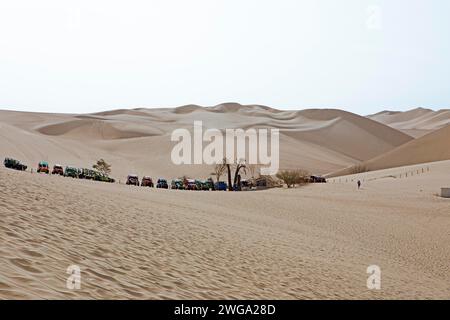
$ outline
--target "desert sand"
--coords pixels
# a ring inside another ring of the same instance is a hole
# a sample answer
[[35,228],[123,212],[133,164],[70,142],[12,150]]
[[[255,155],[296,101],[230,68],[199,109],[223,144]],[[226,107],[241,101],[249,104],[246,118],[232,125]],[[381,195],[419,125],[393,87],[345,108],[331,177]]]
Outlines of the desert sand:
[[[366,170],[377,170],[404,166],[444,160],[450,159],[450,125],[449,125],[404,144],[375,158],[363,162],[358,166],[362,166]],[[352,167],[333,173],[331,176],[341,176],[352,172]]]
[[390,126],[417,138],[449,125],[450,125],[450,109],[444,109],[436,111],[424,108],[417,108],[405,112],[393,111],[383,111],[367,117],[371,119]]
[[[437,130],[417,139],[392,125],[339,110],[282,111],[262,106],[245,106],[230,103],[208,108],[191,105],[176,108],[117,110],[85,115],[35,113],[0,111],[0,157],[14,157],[35,168],[38,161],[88,167],[101,157],[112,163],[112,176],[123,183],[109,184],[0,168],[0,299],[165,299],[169,298],[212,299],[359,299],[450,298],[450,200],[438,196],[441,187],[450,187],[450,127],[445,127],[439,117],[422,130],[435,126]],[[253,192],[198,192],[150,189],[123,185],[127,173],[175,178],[185,174],[200,178],[210,176],[211,166],[174,166],[170,160],[170,132],[178,127],[192,129],[193,120],[201,120],[208,128],[279,128],[281,132],[281,168],[305,168],[312,173],[322,174],[340,172],[340,177],[330,178],[328,184],[316,184],[294,189],[275,189]],[[382,273],[381,291],[366,289],[366,268],[378,264]],[[81,267],[81,290],[66,289],[67,269],[71,264]],[[375,169],[387,169],[346,176],[346,168],[361,163]],[[422,111],[407,115],[410,122],[422,117]],[[362,190],[356,188],[356,180],[362,180]]]
[[175,142],[170,142],[170,135],[174,129],[185,128],[192,130],[194,121],[202,121],[205,128],[229,129],[240,128],[280,128],[280,165],[282,169],[296,169],[300,166],[314,174],[330,173],[378,156],[412,140],[412,137],[381,123],[347,112],[333,109],[292,111],[283,111],[257,105],[245,106],[234,103],[228,103],[207,108],[191,105],[176,108],[152,109],[117,110],[84,115],[53,114],[0,111],[0,156],[8,156],[16,158],[35,168],[39,161],[45,160],[52,164],[72,165],[79,167],[90,167],[98,158],[103,158],[112,164],[112,176],[118,180],[123,179],[130,173],[171,179],[186,175],[207,178],[211,172],[211,166],[201,166],[181,167],[172,164],[170,154]]
[[[364,180],[362,189],[358,191],[354,181],[319,184],[297,189],[275,189],[258,192],[194,192],[140,188],[0,169],[0,260],[0,298],[50,299],[61,298],[152,299],[175,298],[326,299],[450,298],[450,232],[450,201],[436,196],[441,186],[450,186],[450,161],[428,164],[430,171],[407,178],[393,178],[391,170],[372,172],[370,177],[353,176]],[[374,264],[380,266],[382,273],[382,287],[379,292],[366,289],[366,267]],[[81,290],[66,289],[66,267],[74,264],[81,267]],[[417,170],[413,167],[395,171]]]

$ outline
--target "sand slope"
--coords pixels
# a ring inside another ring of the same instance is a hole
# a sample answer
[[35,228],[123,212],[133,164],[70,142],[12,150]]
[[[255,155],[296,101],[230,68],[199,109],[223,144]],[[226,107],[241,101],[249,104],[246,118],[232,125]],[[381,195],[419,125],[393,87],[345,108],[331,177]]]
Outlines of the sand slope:
[[[357,191],[353,183],[333,183],[313,185],[301,189],[254,192],[197,192],[156,190],[19,172],[0,167],[0,299],[54,299],[58,298],[83,299],[152,299],[173,298],[204,299],[319,299],[450,298],[448,282],[450,275],[450,224],[449,201],[435,196],[441,186],[449,184],[450,161],[430,165],[431,170],[425,174],[404,179],[389,178],[389,173],[377,172],[380,179],[364,182],[362,190]],[[382,269],[382,291],[368,291],[366,268],[374,263]],[[66,288],[67,266],[76,264],[81,268],[81,289],[73,291]]]
[[415,137],[420,137],[450,124],[450,110],[446,109],[435,111],[423,108],[417,108],[406,112],[384,111],[367,117],[371,119],[395,128]]
[[450,124],[448,126],[417,139],[409,142],[393,150],[371,160],[367,161],[368,166],[373,169],[378,169],[423,163],[450,159]]
[[212,166],[176,166],[171,163],[170,154],[175,143],[170,141],[171,132],[178,128],[186,128],[192,130],[194,121],[202,121],[205,128],[231,129],[236,128],[279,128],[281,133],[280,140],[281,168],[302,168],[317,174],[332,172],[369,159],[389,151],[412,139],[408,135],[372,120],[340,110],[318,110],[282,111],[259,105],[243,106],[236,103],[228,103],[206,108],[194,105],[190,105],[174,108],[115,110],[83,115],[54,114],[0,111],[0,157],[10,156],[20,159],[33,168],[40,160],[47,160],[51,164],[58,163],[83,167],[90,167],[98,158],[103,158],[112,164],[112,176],[123,181],[128,173],[158,177],[174,178],[185,175],[207,178],[212,170]]
[[[450,124],[448,126],[411,141],[373,159],[364,162],[360,164],[369,170],[376,170],[430,162],[446,160],[450,159]],[[348,174],[352,170],[347,168],[334,173],[332,176]]]

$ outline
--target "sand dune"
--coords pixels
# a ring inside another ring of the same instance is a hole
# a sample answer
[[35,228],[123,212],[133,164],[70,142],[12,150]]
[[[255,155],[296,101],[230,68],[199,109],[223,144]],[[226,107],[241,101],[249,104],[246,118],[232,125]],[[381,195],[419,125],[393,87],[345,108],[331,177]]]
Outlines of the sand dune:
[[112,164],[112,176],[119,180],[125,178],[128,173],[136,173],[140,175],[164,176],[169,179],[185,175],[207,178],[211,172],[212,166],[176,166],[171,163],[170,154],[174,144],[170,140],[171,132],[178,128],[186,128],[192,130],[194,121],[203,121],[204,128],[217,128],[222,130],[228,128],[280,128],[280,134],[281,168],[302,168],[317,174],[322,174],[336,171],[387,152],[408,141],[412,138],[387,126],[363,117],[339,110],[317,110],[283,111],[264,106],[256,105],[245,106],[235,103],[227,103],[216,106],[204,108],[196,105],[189,105],[176,108],[166,108],[150,109],[141,108],[130,110],[122,109],[82,115],[54,114],[0,111],[0,157],[10,156],[17,158],[34,167],[40,160],[47,160],[52,164],[57,163],[88,167],[99,158],[104,158]]
[[384,111],[367,117],[368,118],[390,126],[394,128],[402,131],[414,137],[420,137],[450,124],[450,109],[435,111],[423,108],[418,108],[406,112]]
[[318,121],[323,121],[328,124],[324,126],[315,125],[317,129],[307,130],[296,130],[292,132],[286,132],[286,134],[297,137],[298,139],[305,140],[330,149],[355,159],[363,161],[388,151],[411,140],[409,136],[403,134],[398,131],[387,127],[378,123],[350,113],[338,110],[318,110],[300,110],[299,115],[303,116],[307,119]]
[[[66,121],[60,123],[48,125],[38,128],[37,131],[45,135],[70,137],[72,138],[96,140],[103,140],[126,139],[158,135],[160,132],[151,128],[140,125],[136,125],[126,124],[120,121],[85,118],[86,119],[81,119]],[[142,129],[139,132],[138,129]]]
[[209,107],[207,111],[211,111],[221,113],[236,113],[236,112],[245,114],[249,114],[253,115],[259,112],[261,112],[267,115],[267,113],[281,113],[282,111],[266,106],[258,105],[244,106],[238,103],[224,103],[213,107]]
[[148,115],[144,112],[140,112],[139,110],[121,109],[116,109],[118,110],[105,111],[103,112],[93,113],[93,115],[104,116],[126,115],[138,116],[140,117],[144,116],[144,117]]
[[[361,165],[370,170],[376,170],[416,164],[446,160],[450,159],[450,124],[448,126],[411,141],[396,148],[386,153],[362,163]],[[347,174],[351,172],[351,169],[345,169],[334,173],[333,176]]]
[[366,162],[371,169],[378,169],[423,163],[450,159],[450,124],[448,126],[405,144],[387,153]]
[[195,111],[201,110],[202,108],[202,107],[195,105],[187,105],[179,107],[178,107],[173,110],[174,113],[178,114],[182,114],[191,113]]
[[[357,191],[353,183],[333,183],[313,185],[301,189],[285,190],[278,189],[259,192],[192,192],[156,190],[19,172],[0,167],[0,299],[162,299],[175,298],[198,299],[383,299],[406,299],[410,298],[449,299],[450,221],[449,202],[434,195],[441,186],[448,184],[449,161],[430,165],[431,170],[425,174],[403,179],[388,178],[389,172],[377,172],[380,179],[364,182],[362,190]],[[366,286],[368,265],[380,265],[382,272],[382,290],[370,291]],[[67,269],[71,264],[81,267],[81,290],[71,290],[66,287]]]

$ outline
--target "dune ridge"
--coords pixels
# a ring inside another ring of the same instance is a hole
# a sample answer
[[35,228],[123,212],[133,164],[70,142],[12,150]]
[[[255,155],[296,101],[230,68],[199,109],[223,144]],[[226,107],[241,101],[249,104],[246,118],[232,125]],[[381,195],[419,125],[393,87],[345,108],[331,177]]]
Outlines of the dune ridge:
[[391,111],[384,111],[367,117],[371,119],[390,126],[417,138],[425,135],[441,128],[442,128],[450,123],[450,109],[444,109],[436,111],[424,108],[417,108],[405,112]]

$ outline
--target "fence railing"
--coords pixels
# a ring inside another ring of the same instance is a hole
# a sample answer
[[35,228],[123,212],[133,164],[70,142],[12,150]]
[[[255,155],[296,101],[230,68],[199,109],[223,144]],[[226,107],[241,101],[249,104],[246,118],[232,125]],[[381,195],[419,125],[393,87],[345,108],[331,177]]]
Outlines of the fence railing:
[[386,172],[377,176],[376,173],[378,171],[370,171],[357,174],[353,174],[350,176],[339,177],[327,179],[329,183],[349,183],[356,182],[359,180],[362,182],[388,178],[403,179],[409,178],[420,175],[429,173],[431,171],[430,166],[426,166],[417,168],[405,170],[404,169],[400,171]]

